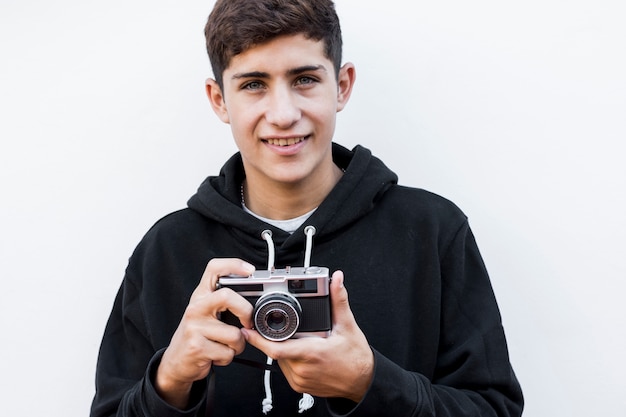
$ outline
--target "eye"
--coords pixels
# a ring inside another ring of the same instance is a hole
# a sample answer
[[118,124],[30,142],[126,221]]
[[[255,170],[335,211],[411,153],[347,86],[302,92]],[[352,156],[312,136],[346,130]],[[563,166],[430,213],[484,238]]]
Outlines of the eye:
[[243,85],[242,88],[244,90],[249,90],[253,91],[263,89],[264,87],[263,83],[262,83],[258,81],[252,81]]
[[310,85],[318,82],[319,81],[315,78],[310,76],[302,76],[297,79],[295,83],[297,85]]

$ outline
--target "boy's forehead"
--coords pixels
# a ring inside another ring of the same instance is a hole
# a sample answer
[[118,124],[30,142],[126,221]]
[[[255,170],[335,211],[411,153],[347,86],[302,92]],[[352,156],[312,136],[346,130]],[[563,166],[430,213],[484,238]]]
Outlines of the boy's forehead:
[[231,76],[235,73],[258,71],[269,72],[286,72],[294,68],[305,66],[314,66],[329,70],[332,66],[332,62],[326,56],[324,52],[324,41],[307,38],[302,34],[278,37],[263,43],[254,45],[241,53],[233,56],[224,72]]

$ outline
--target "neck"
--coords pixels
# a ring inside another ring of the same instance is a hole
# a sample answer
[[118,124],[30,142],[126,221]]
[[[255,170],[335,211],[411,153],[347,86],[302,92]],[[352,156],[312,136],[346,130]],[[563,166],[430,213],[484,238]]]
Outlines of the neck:
[[242,184],[242,200],[248,209],[262,217],[275,220],[286,220],[298,217],[318,207],[330,192],[343,175],[343,171],[333,164],[333,170],[329,173],[328,177],[314,183],[310,181],[303,181],[295,183],[276,183],[266,184],[253,178],[246,178]]

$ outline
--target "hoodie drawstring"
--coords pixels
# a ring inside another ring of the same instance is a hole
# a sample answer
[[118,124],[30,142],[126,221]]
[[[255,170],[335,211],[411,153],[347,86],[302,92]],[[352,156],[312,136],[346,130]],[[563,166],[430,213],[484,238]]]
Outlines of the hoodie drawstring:
[[[266,396],[262,402],[262,412],[267,415],[273,409],[273,402],[271,386],[271,373],[269,368],[273,363],[273,359],[268,356],[266,362],[268,367],[264,372],[264,387]],[[315,226],[307,226],[304,230],[306,237],[305,258],[304,267],[306,268],[310,267],[310,263],[312,248],[312,238],[316,231]],[[272,232],[269,230],[264,230],[261,234],[262,238],[267,242],[268,248],[268,271],[272,271],[274,267],[275,250],[272,238]],[[300,414],[312,408],[314,404],[314,399],[310,394],[304,393],[302,397],[299,401],[299,412]]]

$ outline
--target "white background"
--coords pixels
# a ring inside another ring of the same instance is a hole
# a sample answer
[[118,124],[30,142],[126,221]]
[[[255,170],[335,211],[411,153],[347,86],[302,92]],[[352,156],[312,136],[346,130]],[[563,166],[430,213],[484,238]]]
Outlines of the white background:
[[[403,184],[430,189],[456,202],[468,215],[492,277],[508,337],[512,361],[526,394],[526,417],[623,416],[626,405],[626,311],[624,299],[626,271],[626,176],[624,144],[626,137],[626,15],[621,0],[433,1],[337,0],[344,33],[345,59],[355,63],[358,73],[353,100],[339,118],[336,141],[350,147],[358,143],[368,147],[398,173]],[[211,70],[204,49],[203,26],[212,1],[136,0],[82,1],[0,0],[0,376],[0,402],[3,416],[87,416],[92,395],[96,357],[100,338],[130,252],[145,232],[159,217],[183,206],[205,176],[213,174],[235,150],[228,127],[216,120],[204,96],[203,84]]]

